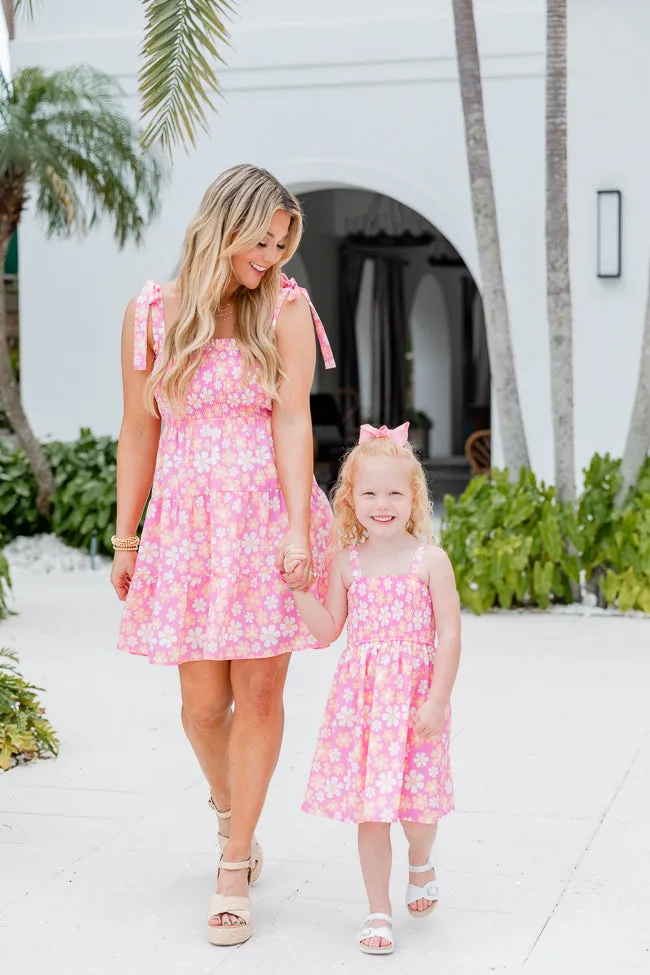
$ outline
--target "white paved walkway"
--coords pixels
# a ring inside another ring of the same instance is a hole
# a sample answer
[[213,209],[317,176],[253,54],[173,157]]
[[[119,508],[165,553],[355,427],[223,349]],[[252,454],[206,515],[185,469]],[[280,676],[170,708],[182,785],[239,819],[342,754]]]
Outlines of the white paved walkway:
[[464,619],[464,658],[456,695],[453,752],[458,810],[441,828],[436,858],[443,895],[439,908],[429,921],[409,920],[404,908],[405,860],[403,842],[395,843],[394,909],[398,950],[391,958],[368,958],[355,949],[354,936],[366,909],[356,858],[354,829],[310,818],[298,810],[336,650],[295,657],[288,686],[286,742],[259,832],[269,859],[254,898],[257,934],[249,944],[237,949],[216,949],[204,942],[204,922],[215,871],[215,823],[206,806],[206,790],[180,728],[176,673],[112,651],[120,610],[102,573],[15,578],[20,616],[0,625],[0,643],[19,650],[25,676],[48,689],[45,701],[63,742],[60,759],[0,775],[0,972],[26,975],[148,975],[221,973],[232,975],[389,971],[394,974],[486,975],[493,972],[522,972],[526,975],[603,975],[650,972],[650,621],[516,614]]

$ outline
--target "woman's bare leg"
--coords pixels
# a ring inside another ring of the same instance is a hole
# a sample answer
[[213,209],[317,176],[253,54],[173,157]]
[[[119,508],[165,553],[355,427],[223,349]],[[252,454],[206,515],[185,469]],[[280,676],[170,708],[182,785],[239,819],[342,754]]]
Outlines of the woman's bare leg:
[[230,807],[229,743],[232,720],[232,709],[233,699],[230,681],[230,661],[196,661],[181,664],[179,668],[182,702],[182,721],[184,729],[210,787],[211,795],[218,808],[225,811]]
[[[232,813],[230,839],[224,851],[224,859],[234,862],[249,859],[252,838],[263,807],[269,784],[279,756],[284,723],[283,692],[291,654],[284,654],[276,657],[231,661],[230,677],[234,700],[234,716],[230,733],[230,792]],[[246,871],[221,871],[216,891],[226,895],[246,895],[248,886]],[[220,924],[221,918],[211,919],[211,924]],[[223,919],[224,924],[233,919],[226,914]]]
[[[359,824],[358,835],[358,846],[361,865],[369,903],[370,913],[380,912],[392,916],[392,911],[389,893],[389,886],[392,861],[392,853],[389,823],[379,823],[365,822]],[[363,940],[368,947],[386,947],[390,943],[382,938],[375,937]]]

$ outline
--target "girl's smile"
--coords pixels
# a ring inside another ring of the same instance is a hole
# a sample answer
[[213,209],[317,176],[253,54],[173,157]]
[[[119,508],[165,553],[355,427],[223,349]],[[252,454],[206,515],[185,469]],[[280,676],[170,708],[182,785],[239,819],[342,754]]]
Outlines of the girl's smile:
[[404,530],[412,512],[412,491],[410,471],[408,463],[401,459],[382,457],[368,457],[359,461],[355,474],[353,498],[356,517],[368,534],[386,538]]

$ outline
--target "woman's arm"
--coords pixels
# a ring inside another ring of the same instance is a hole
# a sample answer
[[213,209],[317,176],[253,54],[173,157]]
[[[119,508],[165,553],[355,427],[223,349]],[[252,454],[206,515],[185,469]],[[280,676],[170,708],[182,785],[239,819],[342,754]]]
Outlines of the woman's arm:
[[[285,301],[276,325],[276,341],[285,377],[279,386],[279,398],[273,403],[272,430],[278,475],[289,518],[289,530],[281,543],[277,561],[278,568],[282,568],[282,552],[289,544],[311,552],[310,533],[310,508],[313,473],[313,441],[309,397],[316,364],[316,344],[311,311],[305,298],[301,295],[294,301]],[[287,581],[290,586],[305,590],[312,581],[310,575],[312,566],[311,557],[301,563]]]
[[299,612],[307,627],[320,643],[330,645],[340,636],[347,617],[347,591],[343,578],[343,555],[337,555],[330,567],[327,593],[324,605],[320,603],[312,593],[295,591],[293,595]]
[[[128,537],[136,533],[153,481],[160,431],[160,419],[150,414],[144,405],[144,391],[146,380],[153,367],[154,355],[149,342],[147,354],[147,371],[135,370],[133,362],[134,321],[135,300],[128,305],[125,313],[122,334],[122,367],[124,410],[118,445],[117,462],[117,510],[116,533],[119,537]],[[137,552],[118,552],[115,556],[111,581],[119,597],[125,600],[135,564]]]
[[427,553],[425,564],[429,572],[429,587],[434,608],[437,634],[437,645],[432,683],[427,700],[419,710],[415,720],[415,732],[423,738],[431,738],[440,733],[443,729],[459,664],[461,645],[461,628],[460,607],[452,565],[446,553],[436,546],[431,546]]

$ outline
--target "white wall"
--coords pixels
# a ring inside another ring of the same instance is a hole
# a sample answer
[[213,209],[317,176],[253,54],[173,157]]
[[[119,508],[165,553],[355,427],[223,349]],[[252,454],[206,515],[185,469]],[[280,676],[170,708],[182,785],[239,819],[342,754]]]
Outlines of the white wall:
[[[131,248],[118,255],[106,229],[82,244],[46,242],[29,214],[21,231],[21,314],[24,398],[39,435],[73,436],[83,422],[100,433],[117,431],[120,417],[119,332],[123,306],[147,276],[165,276],[176,262],[184,228],[205,187],[224,166],[246,159],[268,167],[297,191],[334,186],[360,187],[391,195],[423,215],[447,236],[479,279],[449,2],[373,0],[328,0],[328,4],[307,4],[302,0],[250,0],[240,5],[223,82],[226,97],[207,137],[189,158],[178,152],[161,214],[141,252]],[[650,34],[650,5],[644,0],[570,0],[570,209],[576,326],[576,415],[578,463],[585,464],[594,448],[621,453],[636,375],[650,247],[649,131],[637,112],[650,88],[646,39]],[[552,477],[548,349],[545,315],[544,191],[544,3],[540,0],[476,0],[487,116],[520,392],[533,464],[543,477]],[[14,64],[64,65],[85,60],[118,74],[128,93],[127,106],[136,113],[135,73],[141,25],[140,0],[115,0],[109,5],[63,0],[39,7],[33,27],[22,25],[13,52]],[[595,277],[595,190],[610,185],[623,190],[625,201],[624,278],[606,285]]]

